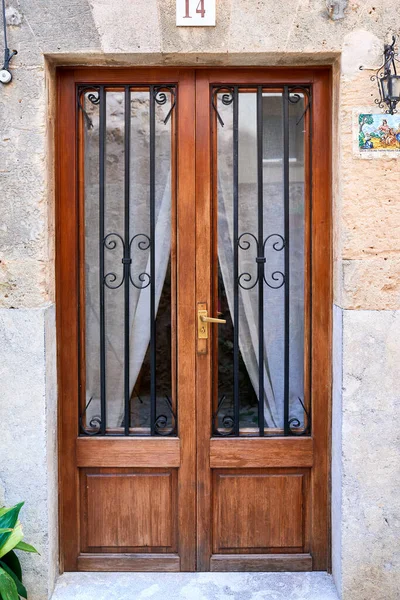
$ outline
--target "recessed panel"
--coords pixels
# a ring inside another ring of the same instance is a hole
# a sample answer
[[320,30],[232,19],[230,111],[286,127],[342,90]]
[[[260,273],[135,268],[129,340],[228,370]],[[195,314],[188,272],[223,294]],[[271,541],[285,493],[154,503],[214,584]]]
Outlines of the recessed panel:
[[296,551],[304,547],[305,496],[305,476],[300,473],[230,473],[216,473],[215,480],[214,552],[258,552]]
[[109,551],[120,551],[125,548],[146,551],[158,549],[171,549],[174,543],[174,529],[175,522],[174,507],[175,479],[173,472],[131,472],[113,473],[98,469],[99,472],[86,472],[82,479],[85,489],[83,495],[86,509],[83,530],[86,534],[86,544],[87,549],[100,548]]

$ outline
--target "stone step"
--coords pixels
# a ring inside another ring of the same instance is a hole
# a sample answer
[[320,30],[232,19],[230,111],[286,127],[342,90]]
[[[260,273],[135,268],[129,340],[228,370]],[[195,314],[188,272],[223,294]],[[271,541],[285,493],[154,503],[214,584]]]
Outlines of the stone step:
[[51,600],[254,600],[339,600],[331,575],[322,572],[300,573],[100,573],[66,573],[59,577]]

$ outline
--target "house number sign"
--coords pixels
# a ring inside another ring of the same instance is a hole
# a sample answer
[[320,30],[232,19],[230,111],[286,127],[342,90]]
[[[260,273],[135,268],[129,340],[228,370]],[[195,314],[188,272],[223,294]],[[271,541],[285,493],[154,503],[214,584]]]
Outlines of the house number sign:
[[216,10],[215,6],[216,0],[176,0],[176,26],[215,26],[215,18]]

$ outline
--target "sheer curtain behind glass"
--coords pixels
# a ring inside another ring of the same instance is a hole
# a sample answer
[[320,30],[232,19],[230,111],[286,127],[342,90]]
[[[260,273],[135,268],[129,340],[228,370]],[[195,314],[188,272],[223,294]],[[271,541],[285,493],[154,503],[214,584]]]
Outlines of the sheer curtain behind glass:
[[[278,236],[284,236],[283,135],[282,94],[264,92],[263,97],[263,222],[265,251],[264,320],[263,326],[264,344],[264,389],[265,425],[269,428],[283,429],[284,368],[284,287],[282,274],[284,270],[284,241]],[[259,372],[258,347],[259,343],[258,304],[257,277],[257,247],[256,242],[258,221],[257,202],[257,139],[256,94],[248,91],[239,93],[239,248],[238,256],[239,278],[238,294],[239,306],[239,346],[242,365],[241,382],[246,376],[250,379],[253,390],[251,395],[245,385],[240,387],[241,427],[255,423],[257,408],[252,404],[251,397],[259,398]],[[298,417],[303,424],[303,413],[298,398],[304,399],[304,139],[304,123],[300,118],[304,108],[304,101],[290,106],[289,123],[290,176],[289,193],[290,280],[290,319],[288,341],[290,345],[289,397],[291,417]],[[233,207],[232,106],[226,106],[219,100],[218,108],[225,127],[218,126],[218,259],[230,314],[233,315],[234,274],[233,269]],[[229,380],[227,384],[218,390],[219,398],[232,396]],[[219,335],[224,337],[224,328],[220,327]],[[219,355],[220,364],[224,358],[220,350]],[[219,377],[223,376],[219,367]]]
[[[130,383],[131,397],[144,405],[148,405],[148,393],[146,382],[149,378],[147,354],[150,337],[150,287],[149,283],[150,265],[150,204],[149,91],[132,91],[130,98],[131,121],[130,144],[130,207],[129,211],[131,254],[131,282],[129,296]],[[85,238],[86,310],[86,386],[87,422],[100,412],[100,369],[99,268],[99,178],[98,162],[99,126],[98,109],[86,101],[86,108],[94,126],[85,132]],[[116,234],[124,235],[124,141],[125,137],[124,108],[124,92],[107,92],[106,130],[105,201],[105,235],[109,237],[105,249],[105,274],[115,273],[117,280],[107,279],[116,286],[122,277],[122,242]],[[171,124],[163,122],[170,107],[168,102],[166,106],[156,106],[155,252],[155,305],[158,310],[170,258],[171,236]],[[123,426],[124,411],[124,291],[122,286],[117,289],[105,289],[105,314],[107,429],[114,429]],[[172,351],[170,346],[162,351]]]

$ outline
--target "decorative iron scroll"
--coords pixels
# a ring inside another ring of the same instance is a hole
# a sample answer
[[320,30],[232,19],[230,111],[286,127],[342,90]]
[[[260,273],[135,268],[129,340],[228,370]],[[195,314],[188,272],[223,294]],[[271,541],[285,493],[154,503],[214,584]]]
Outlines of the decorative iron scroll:
[[230,415],[224,415],[221,417],[222,425],[224,429],[222,431],[219,427],[219,415],[222,405],[226,398],[224,394],[219,400],[217,408],[212,417],[212,427],[214,435],[226,437],[234,434],[234,430],[235,424],[234,417]]
[[168,122],[175,107],[176,103],[176,90],[175,86],[155,86],[153,89],[154,99],[157,104],[161,106],[166,104],[168,99],[167,96],[166,91],[171,94],[171,106],[169,111],[163,122],[165,125]]
[[155,430],[158,435],[165,436],[171,436],[176,434],[176,416],[173,410],[172,405],[171,399],[165,394],[166,404],[171,416],[172,424],[168,429],[168,416],[164,414],[158,415],[155,420]]
[[[262,245],[263,253],[259,256],[254,257],[255,263],[261,265],[261,275],[265,284],[272,289],[278,289],[284,285],[285,281],[285,274],[277,270],[272,272],[271,277],[273,283],[265,276],[265,265],[267,261],[265,254],[266,245],[269,240],[273,238],[279,238],[272,244],[272,248],[276,251],[284,250],[285,244],[284,238],[279,234],[270,234],[264,241]],[[256,278],[248,272],[243,272],[238,277],[238,285],[244,290],[251,290],[258,284],[260,275],[260,269],[258,269]],[[257,249],[259,245],[257,238],[253,233],[245,232],[238,237],[238,246],[240,249],[245,251],[250,249],[252,244],[246,237],[253,239]]]
[[217,96],[222,93],[221,99],[223,106],[228,106],[232,104],[234,100],[234,88],[229,86],[222,86],[213,89],[211,103],[212,101],[212,106],[217,116],[219,122],[222,127],[224,127],[224,122],[221,117],[217,107]]
[[129,279],[132,285],[138,289],[143,289],[149,286],[151,281],[151,276],[146,272],[142,272],[136,276],[140,284],[135,283],[131,273],[131,268],[132,260],[131,255],[132,245],[135,240],[142,240],[137,242],[137,249],[144,251],[150,248],[150,238],[145,234],[140,233],[132,237],[127,247],[121,235],[113,232],[106,235],[104,239],[104,247],[109,250],[115,250],[118,244],[117,239],[120,243],[122,248],[122,255],[121,262],[123,266],[123,271],[119,281],[116,272],[109,272],[104,275],[104,283],[107,288],[112,289],[117,289],[121,287],[125,281],[126,273],[125,265],[127,265],[129,275]]
[[93,123],[88,113],[84,107],[84,99],[85,97],[95,106],[99,105],[100,101],[100,86],[82,86],[78,88],[77,97],[78,108],[82,111],[88,130],[93,128]]
[[86,413],[93,399],[94,398],[90,398],[83,411],[79,417],[79,425],[81,433],[85,435],[92,436],[99,435],[101,432],[102,421],[100,415],[95,415],[91,417],[89,423],[89,427],[85,426],[85,419]]
[[303,86],[297,86],[293,87],[288,87],[288,102],[292,104],[297,104],[302,98],[302,93],[305,100],[305,107],[303,112],[296,122],[297,127],[306,114],[311,108],[312,99],[311,92],[310,88]]
[[301,430],[301,424],[300,420],[296,417],[289,419],[289,430],[291,435],[298,436],[306,435],[310,434],[311,430],[311,416],[300,397],[297,397],[303,409],[305,417],[305,425]]

